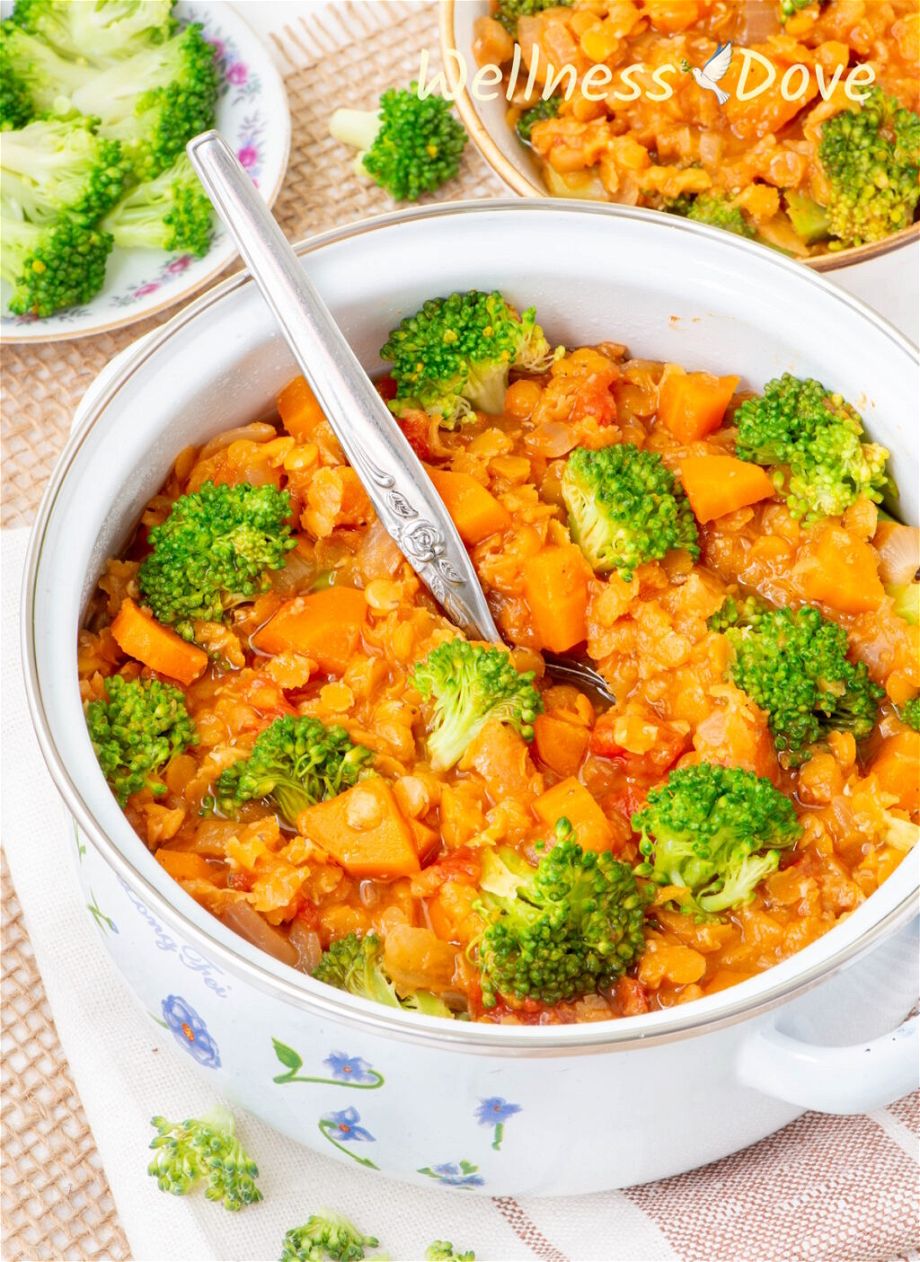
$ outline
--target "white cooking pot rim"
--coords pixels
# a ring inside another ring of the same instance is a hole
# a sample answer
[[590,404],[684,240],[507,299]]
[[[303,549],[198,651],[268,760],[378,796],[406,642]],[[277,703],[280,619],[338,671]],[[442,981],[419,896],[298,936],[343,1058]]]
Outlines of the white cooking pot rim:
[[[251,281],[243,271],[212,287],[145,338],[106,383],[64,450],[46,489],[30,540],[23,581],[21,632],[26,690],[33,725],[50,774],[75,820],[122,880],[140,890],[159,915],[227,969],[262,990],[316,1015],[340,1020],[353,1027],[370,1028],[406,1041],[490,1054],[543,1055],[564,1051],[597,1052],[624,1050],[704,1034],[763,1013],[799,995],[864,955],[874,944],[906,922],[915,911],[920,880],[916,869],[903,897],[847,941],[846,922],[795,955],[759,975],[719,993],[663,1011],[595,1023],[554,1026],[526,1026],[447,1021],[390,1008],[345,994],[279,963],[222,926],[176,884],[174,900],[167,899],[97,822],[54,744],[37,669],[34,629],[34,608],[44,540],[62,486],[85,439],[133,373],[196,316]],[[777,269],[787,270],[794,284],[815,286],[877,327],[901,350],[916,358],[914,346],[880,315],[819,274],[760,245],[687,220],[667,220],[646,209],[576,201],[508,198],[485,201],[461,201],[385,213],[326,231],[294,246],[301,257],[327,245],[408,221],[480,214],[596,215],[648,222],[656,231],[683,232],[691,239],[700,236],[718,239],[721,248],[756,254]],[[916,851],[905,859],[886,885],[917,865]],[[883,888],[852,914],[860,919],[884,892]],[[837,950],[826,956],[827,940],[841,939]],[[142,847],[137,857],[150,857]]]

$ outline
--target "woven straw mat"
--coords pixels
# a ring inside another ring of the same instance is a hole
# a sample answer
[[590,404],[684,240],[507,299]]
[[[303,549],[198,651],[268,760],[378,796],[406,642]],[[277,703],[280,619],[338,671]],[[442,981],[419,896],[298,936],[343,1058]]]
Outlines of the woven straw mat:
[[[2,1020],[3,1086],[2,1257],[8,1262],[24,1259],[127,1259],[130,1252],[46,1001],[12,884],[3,877],[3,987]],[[287,69],[285,79],[293,124],[290,166],[274,210],[291,240],[394,208],[387,194],[356,176],[350,155],[327,135],[327,119],[345,94],[359,107],[372,107],[385,87],[405,84],[417,71],[420,50],[427,47],[434,64],[437,54],[437,13],[435,4],[369,0],[343,4],[326,26],[316,19],[293,22],[273,37]],[[2,349],[2,527],[26,526],[33,520],[44,486],[67,437],[74,409],[94,377],[117,352],[173,314],[176,308],[122,330],[58,344],[7,346]],[[469,144],[459,177],[439,191],[438,200],[495,196],[504,188]],[[386,39],[373,37],[386,26]]]

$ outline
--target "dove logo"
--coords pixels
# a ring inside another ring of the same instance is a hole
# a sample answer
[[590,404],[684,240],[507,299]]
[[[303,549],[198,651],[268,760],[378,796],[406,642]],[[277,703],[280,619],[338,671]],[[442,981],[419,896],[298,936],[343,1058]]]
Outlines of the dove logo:
[[691,68],[692,77],[703,90],[714,92],[720,106],[729,100],[729,93],[718,86],[727,72],[732,59],[733,49],[731,41],[717,46],[716,50],[706,62],[702,69],[696,68]]

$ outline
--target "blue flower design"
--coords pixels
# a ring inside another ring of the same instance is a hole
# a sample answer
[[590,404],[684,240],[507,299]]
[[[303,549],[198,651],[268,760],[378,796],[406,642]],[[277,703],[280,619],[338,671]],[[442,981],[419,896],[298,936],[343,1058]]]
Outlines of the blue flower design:
[[504,1125],[509,1118],[522,1111],[522,1106],[508,1101],[501,1097],[490,1097],[481,1100],[476,1112],[476,1116],[479,1123],[494,1128],[492,1147],[495,1151],[500,1149],[504,1135]]
[[221,1066],[221,1060],[216,1042],[210,1034],[205,1023],[193,1008],[180,996],[170,995],[162,1001],[161,1005],[164,1021],[181,1045],[199,1064],[216,1069]]
[[372,1083],[378,1077],[367,1061],[360,1057],[352,1057],[341,1051],[333,1051],[324,1059],[324,1064],[328,1066],[334,1078],[342,1082],[359,1083]]
[[429,1167],[420,1168],[418,1172],[437,1180],[444,1186],[461,1187],[475,1187],[484,1185],[484,1179],[478,1172],[478,1166],[464,1160],[459,1163],[445,1163]]
[[324,1117],[323,1121],[335,1127],[336,1139],[342,1142],[365,1141],[374,1141],[374,1136],[365,1128],[359,1125],[360,1115],[354,1107],[350,1107],[343,1110],[332,1112]]

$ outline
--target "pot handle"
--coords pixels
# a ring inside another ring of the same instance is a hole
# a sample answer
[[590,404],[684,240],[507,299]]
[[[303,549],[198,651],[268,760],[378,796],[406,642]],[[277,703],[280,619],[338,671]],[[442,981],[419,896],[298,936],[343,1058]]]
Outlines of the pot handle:
[[823,1046],[809,1043],[781,1033],[772,1025],[759,1030],[742,1048],[738,1065],[738,1075],[742,1082],[764,1094],[807,1109],[836,1114],[856,1114],[872,1111],[908,1094],[918,1086],[918,1064],[920,1060],[920,1019],[913,1015],[892,1031],[868,1042],[847,1046]]

